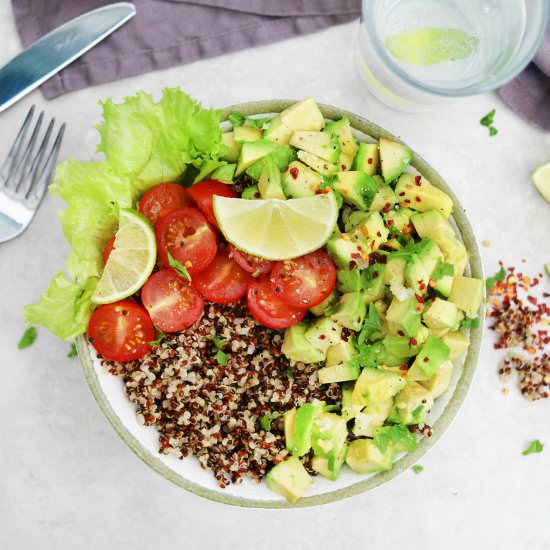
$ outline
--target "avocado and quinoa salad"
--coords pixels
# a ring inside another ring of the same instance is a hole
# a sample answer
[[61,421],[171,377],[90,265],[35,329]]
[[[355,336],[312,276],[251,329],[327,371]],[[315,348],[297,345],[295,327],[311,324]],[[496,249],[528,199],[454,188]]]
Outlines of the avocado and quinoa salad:
[[[347,118],[327,122],[311,97],[290,106],[274,118],[250,118],[232,112],[230,131],[221,132],[220,113],[204,109],[179,90],[168,90],[157,104],[144,93],[117,105],[106,102],[99,149],[105,153],[106,163],[61,164],[54,189],[70,206],[62,215],[65,232],[74,249],[67,268],[74,281],[58,273],[40,303],[27,306],[26,321],[45,325],[64,339],[86,332],[103,366],[121,379],[140,421],[159,430],[159,452],[182,458],[195,454],[203,468],[211,470],[221,488],[244,479],[266,480],[268,487],[293,503],[306,493],[317,474],[335,481],[345,467],[363,475],[390,470],[397,456],[416,449],[418,438],[432,433],[426,419],[436,400],[450,388],[455,362],[469,348],[467,329],[475,323],[483,299],[484,281],[463,275],[469,258],[450,221],[453,205],[451,197],[408,169],[413,153],[404,145],[382,136],[377,142],[357,142]],[[74,180],[93,171],[93,186],[102,176],[102,196],[84,197]],[[86,209],[86,199],[95,201],[89,225],[71,218],[72,208]],[[151,148],[138,167],[132,165],[140,145]],[[166,113],[183,113],[179,127],[167,122]],[[126,149],[119,141],[134,138]]]

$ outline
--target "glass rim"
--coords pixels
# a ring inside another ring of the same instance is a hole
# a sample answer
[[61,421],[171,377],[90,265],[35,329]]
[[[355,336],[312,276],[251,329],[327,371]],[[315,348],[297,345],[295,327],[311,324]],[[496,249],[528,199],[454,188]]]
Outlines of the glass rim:
[[492,91],[502,86],[516,77],[532,60],[539,48],[548,24],[550,12],[549,2],[542,0],[542,12],[541,24],[536,37],[526,55],[509,71],[503,76],[487,84],[479,86],[471,86],[454,90],[447,89],[429,85],[411,76],[399,67],[378,40],[378,36],[373,25],[373,18],[365,17],[369,12],[369,4],[373,2],[368,0],[363,0],[362,11],[362,19],[369,31],[371,40],[377,52],[395,74],[408,84],[427,92],[439,95],[454,97],[460,97]]

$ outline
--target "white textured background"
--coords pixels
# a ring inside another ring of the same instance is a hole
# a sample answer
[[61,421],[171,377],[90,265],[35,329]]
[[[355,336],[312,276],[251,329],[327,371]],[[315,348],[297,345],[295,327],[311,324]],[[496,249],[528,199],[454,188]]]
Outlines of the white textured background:
[[[251,550],[348,548],[391,549],[462,549],[466,548],[535,549],[550,548],[550,401],[530,404],[514,391],[504,396],[496,373],[497,355],[491,350],[492,334],[487,335],[474,385],[454,423],[421,464],[426,468],[418,476],[409,471],[372,492],[321,508],[281,511],[239,509],[205,501],[170,484],[139,461],[114,433],[90,394],[77,360],[67,358],[69,346],[41,330],[36,344],[23,352],[15,348],[23,331],[22,306],[38,297],[53,273],[61,267],[68,251],[55,216],[61,205],[57,198],[47,197],[30,230],[17,240],[0,246],[0,349],[0,546],[1,550],[131,548],[227,549]],[[35,103],[69,123],[61,158],[91,159],[97,138],[93,126],[99,119],[98,99],[113,96],[119,98],[141,88],[154,92],[165,86],[180,86],[207,105],[220,106],[253,99],[315,97],[320,101],[354,111],[398,134],[437,169],[454,188],[467,211],[480,240],[489,239],[493,245],[482,250],[487,273],[495,272],[499,258],[508,266],[526,259],[525,271],[538,274],[544,261],[550,261],[550,206],[539,197],[528,179],[535,166],[550,159],[550,136],[518,119],[493,93],[471,98],[443,112],[419,116],[397,114],[377,103],[362,86],[353,63],[352,47],[357,25],[349,24],[318,34],[78,92],[46,104],[37,92],[0,116],[0,158],[6,154],[9,143],[30,104]],[[0,65],[20,50],[8,0],[0,0]],[[495,106],[498,135],[491,139],[477,121]],[[548,445],[542,454],[523,457],[520,453],[534,437]]]

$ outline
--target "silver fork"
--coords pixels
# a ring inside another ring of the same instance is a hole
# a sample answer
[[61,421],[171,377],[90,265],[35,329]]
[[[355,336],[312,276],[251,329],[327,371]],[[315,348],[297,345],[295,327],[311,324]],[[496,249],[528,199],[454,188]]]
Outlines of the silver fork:
[[29,225],[43,198],[50,181],[52,171],[55,165],[63,137],[65,128],[64,122],[59,128],[52,146],[48,150],[48,145],[54,128],[55,118],[51,119],[36,153],[33,154],[40,132],[44,117],[44,112],[40,113],[25,147],[25,138],[31,126],[35,108],[34,104],[29,111],[0,170],[0,243],[8,241],[20,235]]

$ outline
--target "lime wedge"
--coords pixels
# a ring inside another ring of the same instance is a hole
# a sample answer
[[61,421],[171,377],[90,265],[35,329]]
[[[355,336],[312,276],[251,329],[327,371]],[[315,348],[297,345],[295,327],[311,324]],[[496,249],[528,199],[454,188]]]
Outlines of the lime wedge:
[[213,200],[214,211],[219,227],[226,239],[238,248],[248,253],[270,260],[283,260],[298,257],[318,249],[324,245],[332,233],[337,222],[338,208],[333,192],[305,198],[282,200],[278,199],[256,200],[237,199],[215,196]]
[[116,234],[114,246],[91,300],[97,304],[103,304],[115,302],[131,295],[141,288],[153,270],[156,260],[156,241],[154,231],[148,219],[133,210],[121,209],[119,216],[119,228]]
[[391,54],[398,60],[421,66],[431,65],[443,62],[466,59],[476,52],[479,42],[478,38],[459,29],[451,28],[437,28],[423,28],[407,30],[397,33],[386,40],[386,45]]
[[533,173],[531,177],[534,184],[537,189],[546,201],[550,203],[550,162],[538,167]]

